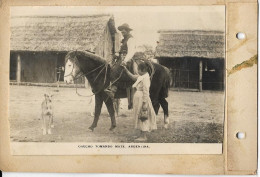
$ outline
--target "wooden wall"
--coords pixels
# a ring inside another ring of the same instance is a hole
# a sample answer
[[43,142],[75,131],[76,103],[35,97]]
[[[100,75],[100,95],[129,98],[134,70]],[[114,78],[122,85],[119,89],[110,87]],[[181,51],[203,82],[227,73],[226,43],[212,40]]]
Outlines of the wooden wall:
[[47,83],[51,83],[56,82],[56,74],[57,54],[47,53],[39,53],[25,52],[27,53],[20,54],[21,58],[21,82],[28,82]]
[[[20,78],[21,76],[20,82],[24,82],[47,83],[55,83],[58,79],[57,68],[64,65],[65,58],[66,52],[61,53],[49,52],[11,52],[10,63],[10,80],[17,80],[17,59],[19,55],[21,63],[21,68]],[[104,57],[107,61],[111,61],[113,56],[114,48],[114,42],[108,24],[103,35],[100,39],[99,45],[95,48],[95,54]],[[75,82],[79,84],[85,83],[85,78],[83,77]],[[64,72],[61,73],[60,81],[63,81]]]
[[[171,83],[171,87],[176,88],[184,89],[211,90],[224,90],[224,60],[222,59],[210,59],[202,58],[186,57],[182,57],[180,58],[160,58],[158,59],[159,63],[169,68],[171,72],[171,76],[172,80]],[[200,61],[202,61],[202,84],[200,87]]]
[[17,77],[16,75],[17,75],[16,71],[17,73],[17,55],[12,53],[10,55],[10,72],[9,79],[15,81],[16,81]]
[[172,79],[171,86],[175,88],[195,89],[199,89],[199,59],[185,58],[178,58],[174,59],[168,58],[169,59],[163,58],[165,59],[159,59],[159,63],[169,68],[171,72],[171,77]]
[[[58,81],[63,82],[64,80],[64,71],[60,70],[60,72],[58,75],[58,68],[60,67],[64,67],[65,65],[65,58],[66,52],[59,53],[49,52],[11,52],[10,61],[10,80],[20,82],[45,83],[54,83]],[[20,58],[20,67],[21,65],[20,72],[20,81],[17,79],[18,71],[18,55]],[[78,84],[84,84],[85,80],[83,76],[82,78],[80,78],[75,82]],[[59,76],[60,73],[60,78]]]
[[112,53],[113,55],[113,47],[114,43],[113,42],[111,33],[108,26],[107,26],[101,39],[98,46],[97,47],[95,51],[95,54],[100,55],[98,56],[104,57],[107,61],[111,61],[113,56]]
[[203,67],[202,82],[203,80],[202,86],[203,90],[224,90],[224,60],[222,59],[205,59],[203,62]]

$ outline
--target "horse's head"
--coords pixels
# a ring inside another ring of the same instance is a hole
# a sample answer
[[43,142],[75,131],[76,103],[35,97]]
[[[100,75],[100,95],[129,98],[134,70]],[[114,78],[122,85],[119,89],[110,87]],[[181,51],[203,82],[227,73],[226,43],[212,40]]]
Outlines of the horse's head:
[[71,52],[67,54],[65,58],[65,69],[64,78],[64,82],[68,84],[74,83],[75,80],[79,77],[81,77],[78,75],[82,75],[79,73],[81,73],[80,68],[79,68],[77,59],[76,52]]

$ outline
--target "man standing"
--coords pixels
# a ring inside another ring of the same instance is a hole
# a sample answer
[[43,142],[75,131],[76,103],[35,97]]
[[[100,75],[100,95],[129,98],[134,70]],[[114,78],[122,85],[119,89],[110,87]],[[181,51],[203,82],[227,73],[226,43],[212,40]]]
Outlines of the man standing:
[[[119,56],[116,62],[119,64],[124,64],[126,65],[131,60],[134,55],[136,51],[136,48],[133,37],[130,33],[132,30],[129,26],[129,25],[125,23],[118,27],[118,29],[121,33],[123,37],[122,42],[121,40],[121,45],[119,53]],[[117,87],[115,84],[113,85],[104,91],[112,98],[114,98],[115,92],[117,91]],[[132,100],[131,96],[132,96],[131,92],[131,88],[127,88],[127,93],[129,106],[128,107],[130,110],[132,107]]]

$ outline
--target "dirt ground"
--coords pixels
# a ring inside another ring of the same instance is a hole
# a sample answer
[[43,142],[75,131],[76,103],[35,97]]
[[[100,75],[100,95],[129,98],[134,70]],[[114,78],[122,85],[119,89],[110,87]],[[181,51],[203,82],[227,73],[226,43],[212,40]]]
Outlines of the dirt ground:
[[[10,137],[12,141],[21,142],[125,142],[129,143],[134,141],[139,132],[133,129],[134,123],[131,113],[131,110],[127,110],[127,99],[122,99],[120,112],[116,119],[117,121],[117,128],[114,132],[109,131],[110,125],[110,118],[104,104],[97,128],[92,132],[88,131],[88,127],[92,124],[93,118],[90,113],[93,108],[93,102],[90,103],[90,97],[81,97],[77,95],[74,88],[65,88],[25,86],[10,85],[9,119],[11,128]],[[169,104],[170,124],[167,130],[163,129],[163,113],[161,108],[157,119],[158,130],[149,133],[147,142],[152,143],[221,143],[223,138],[224,106],[224,92],[186,92],[170,91],[168,99]],[[49,93],[54,94],[53,100],[54,114],[54,127],[51,135],[42,135],[41,124],[41,103],[44,98],[44,93]],[[87,95],[91,94],[89,90],[82,88],[78,90],[82,95]]]

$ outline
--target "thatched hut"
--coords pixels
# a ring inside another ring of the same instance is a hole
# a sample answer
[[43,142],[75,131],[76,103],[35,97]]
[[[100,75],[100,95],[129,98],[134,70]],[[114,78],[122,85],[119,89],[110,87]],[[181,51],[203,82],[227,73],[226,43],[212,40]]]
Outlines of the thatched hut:
[[[49,83],[57,82],[58,73],[57,75],[58,68],[64,66],[65,56],[69,51],[78,50],[85,50],[90,51],[109,60],[114,52],[115,51],[116,39],[117,34],[113,17],[114,16],[101,14],[103,15],[77,16],[20,16],[11,18],[11,43],[10,50],[11,48],[10,57],[10,79],[18,82]],[[61,82],[65,73],[61,72]],[[85,82],[83,78],[81,82]]]
[[160,64],[167,66],[171,70],[172,78],[172,87],[180,89],[210,90],[224,90],[224,73],[225,41],[224,32],[220,31],[210,31],[178,30],[161,30],[159,32],[160,36],[158,45],[156,49],[156,57]]

